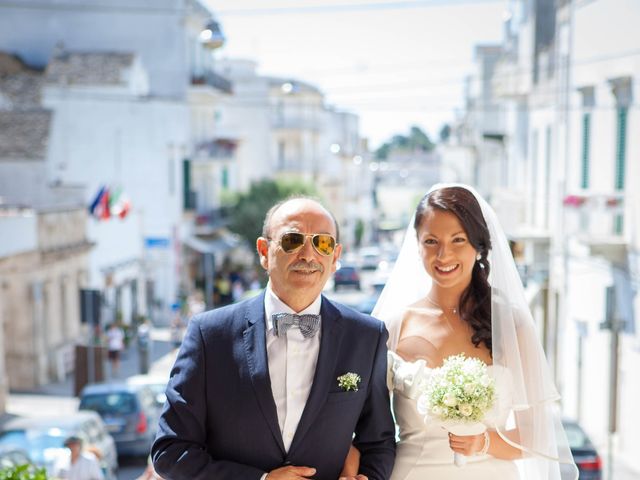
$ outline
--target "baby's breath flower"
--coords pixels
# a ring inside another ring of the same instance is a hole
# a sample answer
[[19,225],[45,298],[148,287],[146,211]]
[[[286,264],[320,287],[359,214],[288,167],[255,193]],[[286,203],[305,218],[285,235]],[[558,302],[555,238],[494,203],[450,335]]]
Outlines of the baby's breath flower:
[[358,391],[358,386],[362,378],[357,374],[352,372],[350,372],[337,377],[339,387],[346,391]]
[[423,394],[419,400],[423,411],[428,412],[442,420],[457,420],[472,422],[480,421],[493,404],[495,396],[495,388],[493,379],[488,375],[487,366],[481,360],[474,358],[467,358],[462,354],[446,358],[443,366],[433,370],[429,380],[423,387]]

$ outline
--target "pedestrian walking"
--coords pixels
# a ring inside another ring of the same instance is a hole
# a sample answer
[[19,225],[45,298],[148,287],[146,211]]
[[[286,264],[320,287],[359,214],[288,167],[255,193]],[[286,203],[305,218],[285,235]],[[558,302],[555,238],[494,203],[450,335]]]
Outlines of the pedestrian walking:
[[112,323],[109,327],[106,333],[108,346],[108,356],[111,366],[111,377],[117,377],[120,366],[121,353],[124,348],[124,332],[118,324]]

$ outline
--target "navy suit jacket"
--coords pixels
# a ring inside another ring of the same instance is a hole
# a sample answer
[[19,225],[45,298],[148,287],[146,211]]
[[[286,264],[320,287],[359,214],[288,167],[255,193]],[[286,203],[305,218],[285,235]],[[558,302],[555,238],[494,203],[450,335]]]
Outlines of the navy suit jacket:
[[[386,383],[386,349],[387,331],[381,322],[323,298],[321,305],[321,342],[315,375],[309,396],[289,451],[285,451],[271,389],[265,340],[264,291],[263,294],[243,302],[197,315],[191,321],[171,374],[167,390],[167,401],[160,419],[158,435],[152,448],[154,465],[159,474],[168,480],[221,479],[259,479],[264,473],[285,465],[314,467],[318,470],[313,478],[321,480],[337,480],[352,441],[362,454],[360,471],[372,480],[383,480],[390,476],[395,456],[395,431]],[[349,372],[357,373],[361,378],[358,391],[342,391],[336,377]]]

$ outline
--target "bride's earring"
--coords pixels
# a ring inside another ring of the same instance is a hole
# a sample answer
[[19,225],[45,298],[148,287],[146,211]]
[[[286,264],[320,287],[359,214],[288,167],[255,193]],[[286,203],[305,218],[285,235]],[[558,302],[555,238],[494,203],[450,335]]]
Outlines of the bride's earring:
[[476,260],[479,261],[482,259],[482,256],[479,252],[476,257]]

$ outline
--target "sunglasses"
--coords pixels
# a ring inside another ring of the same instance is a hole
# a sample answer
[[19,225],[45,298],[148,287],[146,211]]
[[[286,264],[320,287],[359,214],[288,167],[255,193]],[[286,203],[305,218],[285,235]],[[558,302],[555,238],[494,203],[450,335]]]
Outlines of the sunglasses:
[[293,254],[300,250],[304,245],[308,237],[310,236],[314,250],[321,255],[326,256],[332,255],[335,249],[336,241],[332,235],[326,234],[306,234],[295,232],[286,232],[280,237],[279,244],[283,251],[288,254]]

